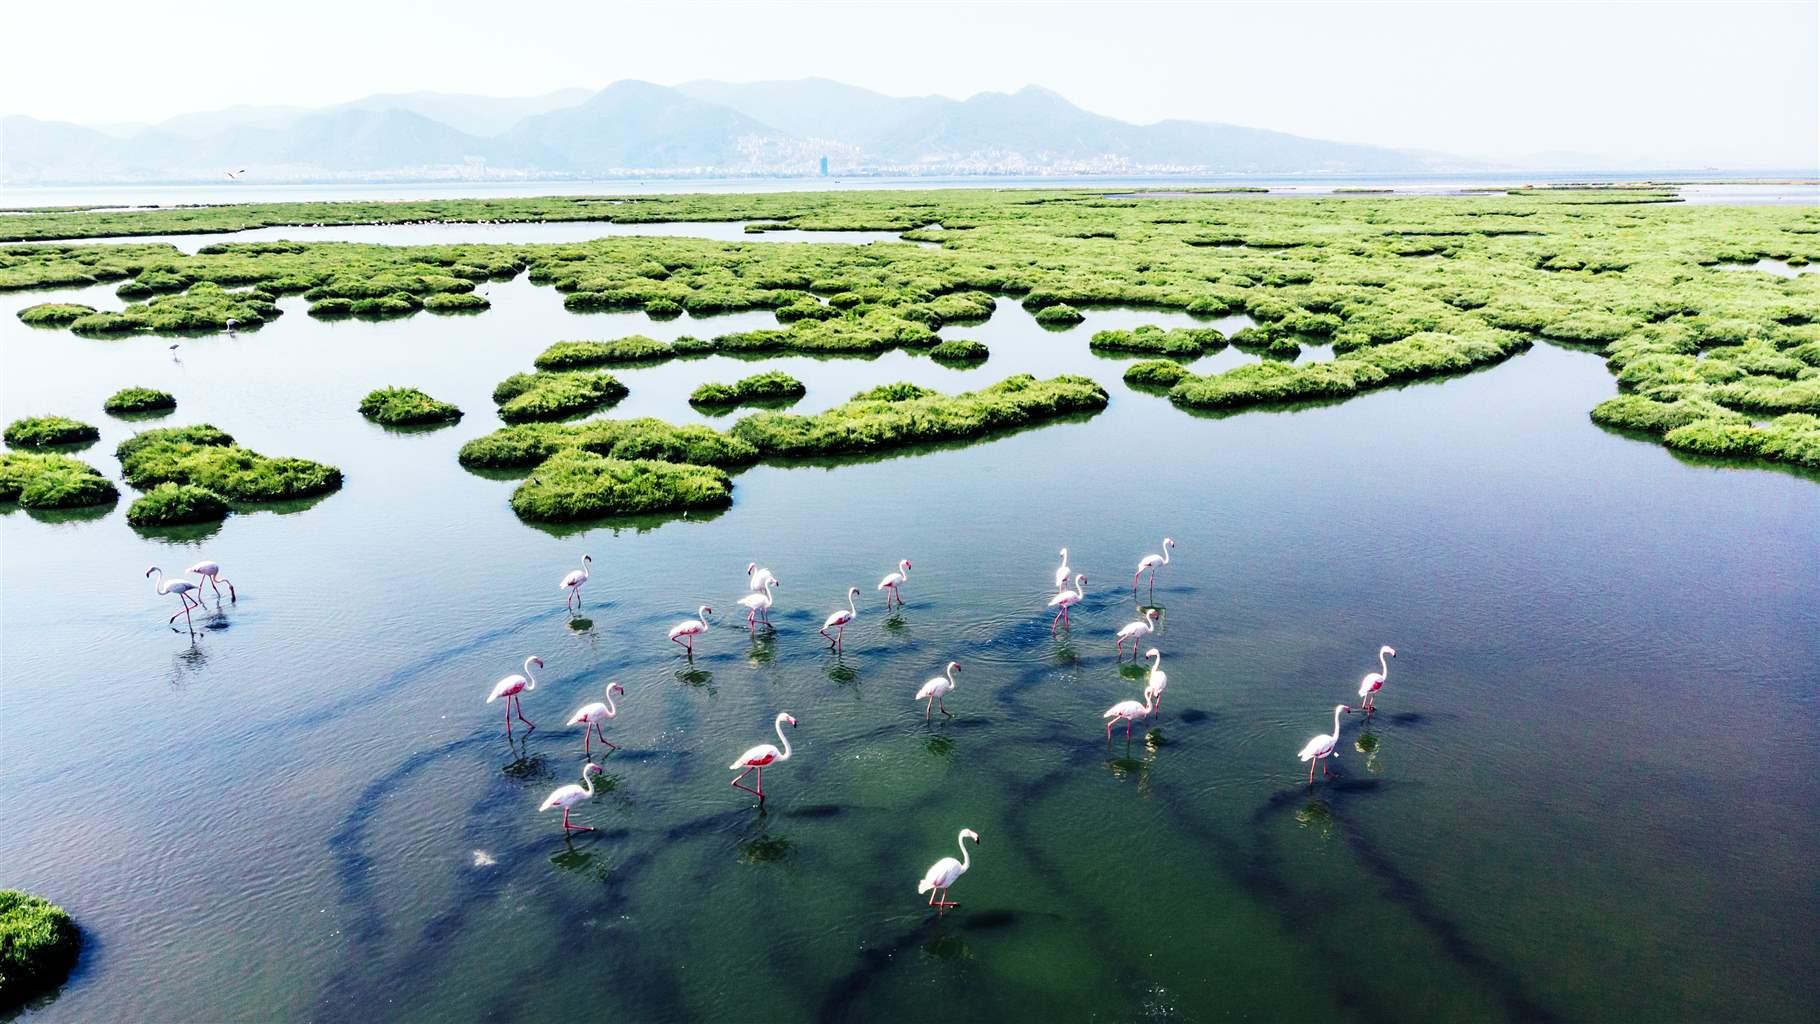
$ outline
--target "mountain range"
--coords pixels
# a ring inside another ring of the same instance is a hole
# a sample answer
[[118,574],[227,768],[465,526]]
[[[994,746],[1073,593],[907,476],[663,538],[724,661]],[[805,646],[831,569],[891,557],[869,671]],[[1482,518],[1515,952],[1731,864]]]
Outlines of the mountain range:
[[596,92],[574,89],[520,99],[433,93],[385,94],[320,109],[241,106],[173,118],[153,125],[86,126],[13,115],[0,120],[0,182],[14,185],[219,180],[228,174],[264,181],[407,180],[803,175],[817,173],[824,158],[833,175],[1402,173],[1465,168],[1469,162],[1436,154],[1320,140],[1223,124],[1177,120],[1140,125],[1082,110],[1054,92],[1035,87],[956,100],[943,97],[894,97],[831,81],[812,79],[747,83],[696,81],[673,87],[623,80]]

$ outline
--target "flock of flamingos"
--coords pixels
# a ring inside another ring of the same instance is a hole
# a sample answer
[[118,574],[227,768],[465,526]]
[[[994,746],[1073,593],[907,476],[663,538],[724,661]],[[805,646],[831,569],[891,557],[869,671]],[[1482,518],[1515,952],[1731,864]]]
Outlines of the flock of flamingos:
[[[577,710],[566,724],[583,728],[585,758],[581,784],[567,784],[551,792],[538,809],[542,812],[561,807],[564,834],[593,831],[593,827],[573,824],[569,815],[575,805],[594,796],[593,776],[604,770],[591,760],[591,743],[597,737],[607,748],[618,749],[604,734],[604,723],[618,714],[613,695],[626,692],[618,683],[609,683],[603,701],[590,703]],[[1386,644],[1379,649],[1380,671],[1365,674],[1359,686],[1360,707],[1334,706],[1332,731],[1311,737],[1298,754],[1299,760],[1309,763],[1308,784],[1313,785],[1316,763],[1326,777],[1329,773],[1325,760],[1334,754],[1340,735],[1339,716],[1358,710],[1371,714],[1396,650]],[[183,605],[168,623],[203,607],[202,586],[212,587],[219,605],[222,584],[227,586],[230,600],[237,602],[237,593],[216,562],[201,560],[184,571],[197,579],[166,578],[156,565],[146,570],[159,595],[177,595]],[[783,725],[797,726],[795,716],[781,711],[773,722],[781,747],[765,742],[742,752],[727,768],[739,772],[730,784],[764,799],[763,769],[790,759],[793,751]],[[1121,700],[1103,713],[1108,743],[1115,725],[1124,722],[1128,742],[1134,721],[1159,712],[1167,683],[1159,651],[1152,646],[1143,653],[1151,663],[1141,701]],[[929,906],[945,910],[959,905],[946,898],[949,889],[970,866],[969,839],[977,844],[981,837],[971,829],[961,829],[958,840],[962,858],[944,857],[931,866],[919,882],[918,894],[929,894]],[[545,664],[535,655],[525,658],[522,672],[503,677],[490,690],[485,703],[503,701],[506,731],[510,738],[514,714],[530,730],[536,727],[522,712],[521,695],[536,688],[533,670]],[[766,624],[780,582],[770,569],[747,564],[748,593],[739,599],[750,631]],[[1069,609],[1084,600],[1086,575],[1072,572],[1065,547],[1054,575],[1052,634],[1069,626]],[[924,703],[926,720],[937,708],[946,716],[945,697],[955,689],[959,662],[949,661],[942,674],[927,680],[913,698]],[[1155,632],[1159,611],[1152,606],[1116,633],[1115,649],[1122,660],[1127,642],[1135,659],[1141,640]],[[829,614],[819,632],[836,651],[843,645],[844,629],[858,617],[858,587],[847,592],[848,607]],[[692,659],[694,639],[708,632],[711,607],[702,605],[694,618],[683,620],[668,631],[669,640],[682,646]],[[1141,558],[1132,578],[1133,594],[1146,572],[1153,600],[1157,569],[1169,564],[1174,541],[1164,537],[1161,553]],[[912,563],[905,558],[875,588],[885,593],[886,609],[902,605],[901,588],[908,584]],[[581,567],[568,573],[560,582],[570,610],[579,610],[582,588],[590,579],[591,556],[584,555]],[[746,777],[754,775],[754,785],[744,785]]]

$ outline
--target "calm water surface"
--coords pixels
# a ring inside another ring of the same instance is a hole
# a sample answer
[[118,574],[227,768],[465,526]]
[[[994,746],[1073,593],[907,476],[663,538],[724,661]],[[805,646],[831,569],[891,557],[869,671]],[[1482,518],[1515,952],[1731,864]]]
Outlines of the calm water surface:
[[[548,529],[521,524],[506,505],[514,481],[466,473],[453,458],[461,442],[495,428],[489,389],[558,338],[700,335],[772,323],[769,313],[652,323],[640,313],[577,315],[523,279],[489,286],[494,309],[479,316],[320,323],[289,299],[278,322],[230,337],[102,341],[22,327],[16,308],[62,298],[117,309],[111,287],[0,296],[0,416],[63,412],[103,425],[89,461],[117,475],[111,448],[137,427],[99,414],[103,397],[130,383],[171,389],[181,404],[163,423],[215,422],[255,449],[336,463],[348,486],[323,500],[184,533],[141,535],[112,512],[57,516],[0,510],[5,638],[0,853],[7,883],[50,896],[77,916],[89,943],[74,977],[32,1020],[569,1018],[580,1009],[630,1019],[935,1019],[964,999],[975,1019],[1810,1020],[1820,1005],[1820,789],[1813,766],[1820,698],[1820,486],[1794,474],[1698,465],[1592,426],[1586,412],[1615,387],[1596,355],[1546,345],[1470,376],[1294,411],[1194,417],[1119,382],[1125,361],[1088,352],[1092,330],[1193,318],[1108,309],[1068,332],[1044,331],[1008,300],[988,323],[943,332],[988,342],[991,361],[961,372],[903,352],[870,359],[693,360],[619,372],[632,394],[611,413],[696,421],[688,390],[776,365],[805,380],[809,412],[887,380],[972,388],[1020,371],[1089,373],[1113,395],[1103,414],[972,446],[742,471],[725,514]],[[1129,569],[1168,533],[1179,543],[1155,590],[1170,690],[1160,719],[1107,745],[1100,711],[1139,692],[1142,674],[1114,662],[1112,632],[1136,616]],[[626,686],[601,796],[575,813],[602,830],[566,841],[537,803],[581,768],[580,736],[560,723],[612,680]],[[1308,788],[1294,753],[1355,690],[1381,642],[1399,649],[1375,722],[1345,721],[1336,781]],[[192,641],[140,572],[219,559],[241,594]],[[388,383],[419,386],[468,410],[457,427],[388,432],[354,413],[361,394]],[[768,774],[766,807],[727,787],[726,764],[786,709],[799,717],[795,758]],[[926,913],[914,885],[965,826],[984,837],[944,919]],[[549,664],[523,706],[539,729],[510,746],[486,690],[533,652]],[[1042,604],[1062,545],[1091,594],[1070,633],[1052,639]],[[753,558],[781,576],[775,633],[752,638],[734,612]],[[926,724],[910,695],[950,657],[964,665],[948,719]],[[865,596],[843,656],[830,654],[814,630],[852,584]],[[721,612],[691,665],[663,634],[701,602]],[[586,551],[596,558],[583,621],[570,621],[555,583]],[[902,556],[915,561],[904,612],[887,618],[872,585]],[[1251,359],[1228,349],[1198,370]]]

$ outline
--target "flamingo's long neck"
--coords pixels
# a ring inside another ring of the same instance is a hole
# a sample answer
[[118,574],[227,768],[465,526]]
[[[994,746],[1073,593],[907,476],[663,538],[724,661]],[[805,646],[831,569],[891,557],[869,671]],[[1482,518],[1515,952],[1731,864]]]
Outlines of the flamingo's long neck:
[[856,617],[857,613],[855,602],[855,596],[854,591],[850,588],[849,595],[850,615]]
[[605,698],[607,709],[606,713],[608,718],[616,717],[616,706],[613,697],[613,687],[608,687],[606,691]]
[[592,781],[592,775],[585,766],[582,772],[585,790],[587,795],[592,798],[594,794],[594,789]]
[[970,867],[970,851],[966,845],[966,836],[963,834],[958,837],[957,841],[963,855],[961,863],[961,871],[964,872]]
[[1332,736],[1337,743],[1340,732],[1339,723],[1341,712],[1340,707],[1335,707]]
[[527,681],[526,689],[531,690],[535,688],[536,682],[532,669],[535,658],[527,658],[523,666],[524,671]]
[[1076,580],[1076,598],[1078,602],[1084,600],[1084,575],[1077,575]]
[[956,681],[954,677],[955,667],[951,664],[946,670],[946,675],[951,688],[957,685]]
[[1165,543],[1162,548],[1162,564],[1167,565],[1170,561],[1170,554],[1171,544]]
[[1381,678],[1387,679],[1388,668],[1386,656],[1382,648],[1380,651]]
[[1160,652],[1152,656],[1151,674],[1153,675],[1158,669],[1160,665]]
[[774,723],[775,730],[782,744],[782,752],[778,760],[781,761],[790,759],[792,751],[787,735],[782,732],[782,725],[784,720],[784,716],[779,716]]

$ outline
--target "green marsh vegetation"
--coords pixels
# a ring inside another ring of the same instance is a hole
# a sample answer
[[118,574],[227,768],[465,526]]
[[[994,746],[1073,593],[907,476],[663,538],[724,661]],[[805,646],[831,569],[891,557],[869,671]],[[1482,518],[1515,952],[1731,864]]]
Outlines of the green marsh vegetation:
[[111,504],[118,499],[118,491],[114,484],[85,462],[61,453],[0,451],[0,502],[16,502],[24,508],[42,510],[80,508]]
[[80,947],[80,935],[71,917],[61,908],[39,897],[11,889],[0,891],[0,1012],[11,1011],[60,986],[76,963]]
[[133,525],[165,525],[202,521],[201,509],[217,519],[224,517],[231,503],[271,503],[313,497],[338,490],[343,480],[338,468],[306,459],[267,456],[238,445],[228,433],[205,424],[185,427],[158,428],[138,433],[120,443],[115,450],[128,484],[140,490],[157,492],[138,499],[128,512]]
[[1191,360],[1226,347],[1228,340],[1215,328],[1179,328],[1166,330],[1156,326],[1146,325],[1130,330],[1107,330],[1094,333],[1089,347],[1097,352],[1155,355],[1184,360]]
[[800,380],[782,371],[768,371],[743,378],[729,385],[716,382],[705,383],[696,388],[688,399],[692,405],[730,408],[741,404],[786,402],[798,399],[806,394],[806,388]]
[[512,494],[511,507],[523,519],[535,521],[557,521],[725,507],[731,502],[731,481],[725,471],[708,466],[641,459],[614,459],[577,448],[559,452],[539,465]]
[[170,393],[156,389],[135,386],[121,389],[106,399],[103,407],[105,412],[118,416],[167,412],[176,409],[176,400]]
[[953,365],[976,365],[984,362],[990,357],[990,350],[985,344],[971,339],[949,339],[941,342],[929,351],[930,357],[938,362]]
[[413,388],[390,387],[374,390],[363,397],[359,405],[361,415],[376,423],[391,426],[406,426],[456,422],[462,417],[462,411],[453,404],[437,400],[421,390]]
[[492,396],[499,409],[499,416],[508,423],[565,418],[599,409],[617,402],[629,393],[625,385],[609,374],[585,371],[538,371],[511,375],[495,387]]
[[89,444],[99,439],[97,427],[68,418],[57,416],[24,417],[12,422],[4,429],[4,442],[15,448],[46,448]]
[[[1738,459],[1806,465],[1799,421],[1771,430],[1786,415],[1815,415],[1820,361],[1820,274],[1795,278],[1714,268],[1769,259],[1799,264],[1820,260],[1820,212],[1798,207],[1688,206],[1661,188],[1537,188],[1459,197],[1342,197],[1271,203],[1209,197],[1108,199],[1099,191],[1040,190],[573,197],[395,203],[273,204],[192,209],[31,213],[4,217],[0,236],[33,243],[0,249],[0,290],[120,283],[141,303],[121,313],[54,312],[39,322],[79,330],[221,330],[230,303],[262,308],[281,295],[305,295],[316,313],[414,316],[439,296],[471,296],[477,283],[527,272],[578,309],[639,310],[665,315],[773,310],[778,327],[674,343],[651,358],[714,352],[755,358],[780,352],[865,356],[900,348],[934,350],[942,326],[987,318],[1007,295],[1052,327],[1081,322],[1083,309],[1111,305],[1216,316],[1245,312],[1256,324],[1227,339],[1237,347],[1287,357],[1309,344],[1331,344],[1332,363],[1262,364],[1168,383],[1178,405],[1229,409],[1312,398],[1339,399],[1406,380],[1459,372],[1509,357],[1538,336],[1600,350],[1616,378],[1622,404],[1602,406],[1596,420],[1662,443],[1727,449]],[[746,221],[797,228],[910,231],[940,247],[716,242],[674,237],[617,237],[577,243],[393,246],[340,243],[223,243],[189,256],[159,244],[69,245],[51,239],[275,226],[423,221],[610,221]],[[1131,368],[1146,387],[1163,387],[1169,371]],[[1186,356],[1177,341],[1135,354]],[[1708,430],[1669,435],[1708,419]]]
[[232,511],[227,501],[213,491],[199,486],[166,482],[154,486],[130,505],[126,516],[130,525],[143,527],[172,526],[221,521]]
[[669,360],[679,354],[672,345],[641,335],[636,335],[609,341],[562,341],[554,343],[536,357],[533,365],[540,370],[566,370],[605,366],[629,366],[650,365]]

